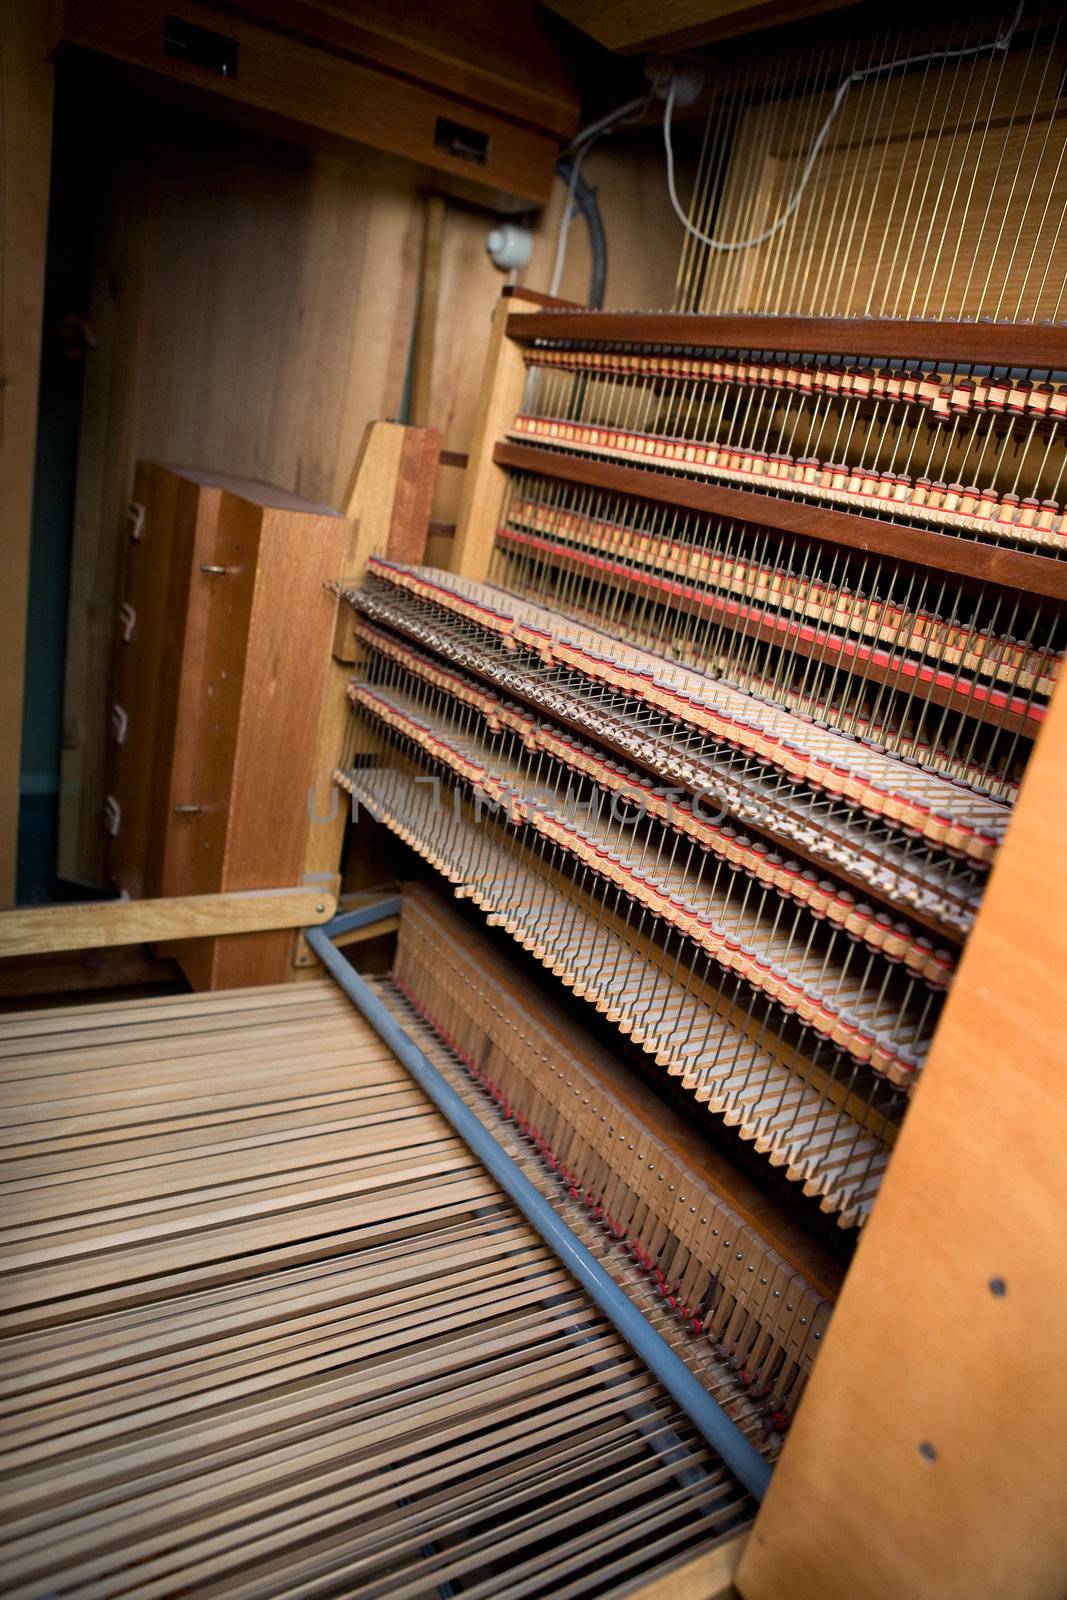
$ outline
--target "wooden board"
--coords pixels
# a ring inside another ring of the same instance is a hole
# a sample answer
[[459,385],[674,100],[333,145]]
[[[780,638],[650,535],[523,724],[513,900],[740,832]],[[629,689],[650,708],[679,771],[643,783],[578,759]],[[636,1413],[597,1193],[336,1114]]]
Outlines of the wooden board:
[[867,552],[881,554],[959,576],[1054,599],[1067,599],[1067,562],[994,543],[984,543],[797,499],[790,499],[685,476],[554,450],[502,441],[495,445],[492,458],[499,468],[511,468],[590,485],[618,493],[689,508]]
[[0,959],[31,954],[133,944],[177,938],[229,935],[326,923],[336,910],[335,898],[317,889],[298,887],[142,900],[72,903],[0,912]]
[[507,336],[527,344],[536,339],[591,340],[610,342],[823,355],[843,355],[1018,366],[1041,370],[1067,367],[1067,324],[1039,324],[891,318],[775,316],[748,314],[716,315],[664,312],[554,311],[517,312],[508,319]]
[[[435,82],[392,71],[345,48],[337,49],[290,27],[281,30],[196,0],[185,0],[179,21],[223,41],[234,54],[233,72],[212,71],[165,42],[174,24],[169,0],[64,0],[57,25],[57,43],[149,72],[171,86],[181,86],[216,108],[243,114],[271,132],[346,145],[366,145],[419,164],[464,194],[513,196],[536,205],[544,202],[551,187],[560,143],[559,133],[486,104],[472,104]],[[466,132],[452,139],[442,128],[442,121]],[[576,127],[577,99],[572,100],[568,132]]]
[[0,9],[0,94],[4,112],[0,128],[0,190],[3,196],[0,251],[0,521],[3,527],[5,570],[0,615],[0,724],[4,730],[0,752],[0,907],[15,901],[26,611],[37,421],[38,377],[44,287],[52,122],[52,72],[45,62],[46,10],[34,0],[12,0]]
[[1063,973],[1067,964],[1067,860],[1058,842],[1067,754],[1067,696],[1060,688],[1052,705],[879,1198],[850,1271],[822,1352],[737,1575],[744,1600],[1000,1600],[1061,1600],[1067,1575],[1067,1455],[1067,1372],[1062,1359],[1067,1297],[1067,1171],[1067,1082],[1063,1067]]

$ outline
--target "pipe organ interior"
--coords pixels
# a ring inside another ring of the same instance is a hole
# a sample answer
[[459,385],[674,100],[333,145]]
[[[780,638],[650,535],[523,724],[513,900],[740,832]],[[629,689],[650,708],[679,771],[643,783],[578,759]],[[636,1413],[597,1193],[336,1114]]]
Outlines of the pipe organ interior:
[[[425,565],[389,533],[366,486],[347,566],[328,587],[338,606],[327,764],[383,877],[405,880],[392,970],[360,978],[329,943],[352,919],[305,931],[299,961],[323,963],[361,1009],[358,1090],[342,1080],[336,997],[311,999],[308,1081],[279,1086],[263,1128],[240,1113],[241,1181],[266,1181],[288,1103],[325,1138],[322,1163],[284,1148],[295,1233],[246,1235],[216,1203],[218,1129],[192,1152],[168,1099],[161,1160],[202,1160],[204,1265],[164,1255],[159,1288],[110,1209],[69,1250],[90,1252],[70,1301],[34,1257],[11,1262],[20,1375],[49,1355],[41,1382],[52,1409],[87,1392],[95,1355],[68,1331],[82,1306],[115,1327],[149,1390],[186,1346],[156,1296],[183,1294],[209,1340],[188,1380],[208,1412],[204,1471],[247,1517],[247,1544],[228,1554],[198,1499],[188,1592],[218,1594],[712,1597],[736,1589],[747,1600],[1055,1600],[1067,1576],[1059,1491],[1067,1400],[1055,1350],[1067,1294],[1062,1265],[1062,1022],[1056,1016],[1067,902],[1060,848],[1067,707],[1054,695],[1067,642],[1066,40],[1058,6],[1005,6],[851,7],[720,45],[708,59],[702,149],[692,181],[676,172],[678,78],[654,73],[645,111],[662,119],[669,180],[684,233],[672,310],[590,311],[519,290],[498,305],[450,570]],[[135,1498],[136,1555],[120,1577],[98,1517],[141,1446],[133,1403],[101,1467],[63,1456],[75,1594],[173,1593],[163,1489],[186,1480],[176,1419]],[[312,1353],[337,1375],[337,1451],[299,1466],[320,1407],[297,1371],[302,1286],[327,1259],[340,1302],[356,1291],[343,1215],[315,1213],[350,1184],[366,1234],[369,1316]],[[234,1317],[269,1367],[269,1340],[250,1300],[273,1251],[283,1411],[247,1410],[262,1451],[245,1492],[229,1476],[244,1418],[212,1309],[230,1276],[241,1286]],[[30,1440],[13,1546],[27,1595],[61,1585],[34,1544],[50,1492]],[[234,1034],[255,991],[182,1024],[258,1051],[287,1008],[274,988],[254,1041]],[[324,1498],[349,1460],[376,1490],[365,1527]],[[151,1190],[155,1145],[120,1154],[111,1101],[88,1133]],[[337,1092],[374,1173],[350,1176],[330,1097]],[[127,1061],[160,1054],[135,1015]],[[97,1281],[94,1252],[113,1252],[121,1288]],[[50,1173],[71,1160],[62,1139],[41,1147]],[[520,1210],[575,1274],[580,1292],[519,1216]],[[297,1540],[302,1495],[315,1518],[310,1547]]]

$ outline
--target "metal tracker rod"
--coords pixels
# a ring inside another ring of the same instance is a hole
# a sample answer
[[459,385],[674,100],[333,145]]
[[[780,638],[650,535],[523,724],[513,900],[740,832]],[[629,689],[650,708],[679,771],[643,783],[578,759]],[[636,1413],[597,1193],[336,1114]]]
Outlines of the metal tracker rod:
[[[328,971],[510,1198],[685,1413],[693,1424],[750,1493],[761,1501],[770,1482],[771,1468],[707,1391],[622,1291],[388,1011],[380,999],[333,945],[331,936],[341,918],[322,927],[308,929],[307,941]],[[377,920],[383,912],[377,905],[344,917],[346,930]]]

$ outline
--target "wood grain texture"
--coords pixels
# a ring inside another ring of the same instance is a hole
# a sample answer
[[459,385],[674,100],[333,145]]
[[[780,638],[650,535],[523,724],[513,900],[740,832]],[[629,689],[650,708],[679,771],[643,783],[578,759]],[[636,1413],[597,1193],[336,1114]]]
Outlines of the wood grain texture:
[[978,542],[806,502],[685,477],[502,440],[494,448],[493,458],[499,468],[512,468],[561,479],[789,532],[795,535],[883,555],[1001,587],[1060,600],[1067,599],[1067,562],[1004,546]]
[[468,467],[464,476],[462,497],[453,552],[453,570],[462,576],[483,582],[488,573],[500,506],[506,483],[506,472],[494,455],[495,440],[510,426],[520,403],[526,372],[520,347],[506,336],[508,301],[500,300],[495,310],[481,386]]
[[0,959],[33,954],[134,944],[184,937],[221,936],[326,923],[336,910],[336,899],[315,888],[300,887],[256,890],[133,901],[94,902],[19,909],[0,913]]
[[30,545],[52,126],[52,71],[45,61],[47,9],[30,0],[11,0],[0,8],[0,189],[3,199],[0,227],[0,521],[3,527],[5,574],[0,612],[0,832],[0,906],[13,903],[15,894],[26,614]]
[[1067,743],[1067,695],[1059,690],[1052,705],[884,1184],[737,1576],[745,1600],[1001,1600],[1061,1600],[1067,1575],[1067,1462],[1061,1445],[1067,1402],[1062,1330],[1067,1307],[1067,1182],[1062,1155],[1067,1139],[1067,1083],[1062,1068],[1063,971],[1067,962],[1067,862],[1058,844]]
[[[301,879],[310,824],[308,801],[335,620],[335,602],[323,585],[341,576],[347,521],[334,513],[277,506],[251,486],[221,492],[209,482],[204,486],[218,504],[207,544],[198,549],[191,580],[166,818],[166,839],[161,886],[164,893],[260,888]],[[217,945],[199,944],[176,952],[195,987],[224,987],[237,983],[280,981],[288,967],[289,938],[282,932]],[[204,573],[205,565],[224,567],[224,574]]]
[[1061,369],[1067,366],[1067,323],[956,322],[918,319],[687,314],[667,312],[554,311],[517,312],[508,320],[508,337],[527,344],[537,339],[591,340],[615,343],[644,343],[675,347],[714,348],[830,355],[868,355],[876,358],[933,359],[962,363],[1010,365],[1039,369]]
[[[396,560],[419,563],[424,556],[441,443],[440,434],[433,428],[407,428],[397,423],[374,422],[365,430],[346,501],[350,529],[342,561],[342,576],[347,584],[360,584],[371,554],[386,555]],[[301,872],[306,879],[339,886],[347,807],[333,784],[333,774],[339,761],[350,719],[345,687],[351,672],[352,650],[335,648],[342,615],[353,616],[347,605],[339,612],[334,645],[326,670],[312,768],[315,819],[307,831]],[[318,970],[318,963],[300,935],[293,945],[291,974],[300,978]]]
[[157,196],[151,183],[151,156],[143,141],[119,141],[99,167],[101,230],[94,254],[88,313],[97,346],[86,357],[78,451],[67,619],[57,876],[76,881],[104,881],[104,840],[100,825],[107,765],[108,671],[115,643],[115,615],[121,579],[130,554],[126,533],[126,511],[135,487],[137,401],[146,301],[144,293]]
[[[282,31],[197,0],[185,0],[180,19],[208,31],[222,34],[238,48],[238,71],[227,77],[163,50],[170,0],[63,0],[61,42],[152,73],[172,85],[185,85],[203,99],[256,115],[257,123],[284,136],[321,137],[347,145],[365,145],[414,162],[467,191],[494,196],[500,193],[541,205],[551,189],[560,140],[559,133],[517,119],[488,105],[471,104],[433,81],[422,81],[386,70],[372,60],[337,50],[291,30]],[[484,160],[472,160],[437,135],[442,117],[485,137]]]

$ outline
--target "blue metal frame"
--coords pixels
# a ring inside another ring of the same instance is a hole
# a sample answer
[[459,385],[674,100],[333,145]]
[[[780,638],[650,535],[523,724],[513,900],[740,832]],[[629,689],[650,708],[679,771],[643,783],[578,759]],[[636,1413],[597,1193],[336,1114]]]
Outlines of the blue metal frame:
[[543,1239],[685,1413],[703,1437],[755,1498],[762,1499],[770,1480],[771,1468],[679,1357],[674,1352],[423,1053],[365,981],[331,942],[334,936],[397,914],[402,901],[397,896],[337,917],[325,925],[305,929],[305,938],[324,966]]

